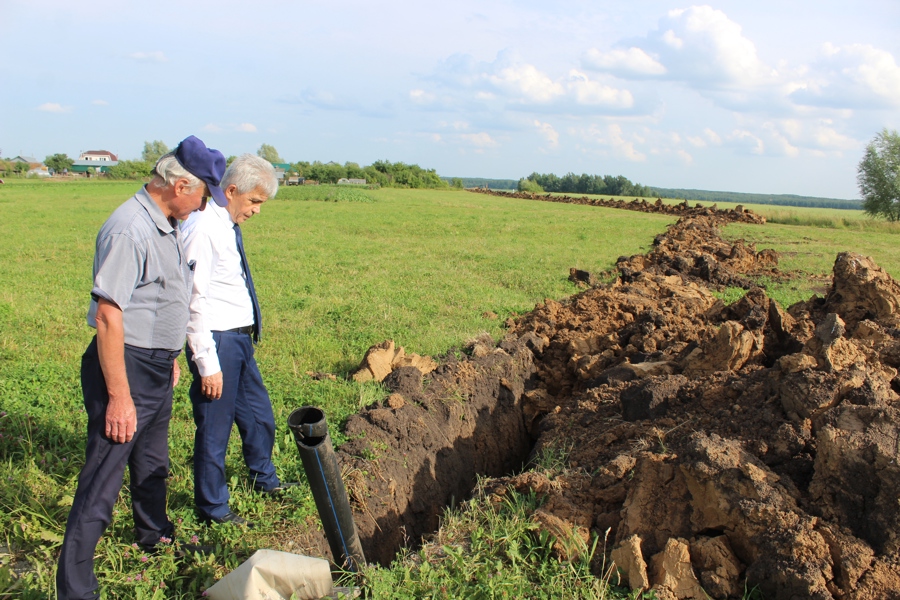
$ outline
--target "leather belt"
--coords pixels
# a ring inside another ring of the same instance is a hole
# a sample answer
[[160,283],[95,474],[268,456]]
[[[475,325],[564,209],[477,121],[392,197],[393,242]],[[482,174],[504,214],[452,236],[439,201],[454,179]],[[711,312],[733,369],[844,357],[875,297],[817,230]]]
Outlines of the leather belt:
[[248,335],[252,335],[254,328],[252,324],[247,326],[239,327],[227,330],[225,331],[232,333],[244,334]]

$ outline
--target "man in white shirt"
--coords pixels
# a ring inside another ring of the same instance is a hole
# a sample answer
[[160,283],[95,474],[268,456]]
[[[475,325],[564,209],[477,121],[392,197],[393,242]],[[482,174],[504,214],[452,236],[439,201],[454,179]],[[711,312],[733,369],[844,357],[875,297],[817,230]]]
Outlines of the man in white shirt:
[[187,258],[195,263],[186,354],[193,378],[190,392],[196,429],[193,461],[196,510],[203,522],[250,524],[230,509],[225,469],[225,456],[232,425],[236,423],[241,437],[243,454],[254,489],[271,495],[280,492],[284,486],[277,477],[271,457],[274,444],[275,424],[271,403],[254,357],[254,346],[261,332],[260,313],[250,270],[244,254],[240,224],[259,212],[264,202],[276,195],[278,184],[273,165],[258,156],[243,154],[227,168],[220,186],[228,203],[211,202],[200,218],[192,216],[181,225]]

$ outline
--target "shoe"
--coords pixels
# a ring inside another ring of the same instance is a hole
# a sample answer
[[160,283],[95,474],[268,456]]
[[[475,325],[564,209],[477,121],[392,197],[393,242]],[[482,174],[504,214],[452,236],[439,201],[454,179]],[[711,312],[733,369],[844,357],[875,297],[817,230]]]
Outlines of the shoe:
[[171,541],[161,541],[155,545],[140,544],[143,551],[150,556],[155,556],[163,552],[167,547],[171,547],[175,548],[174,553],[176,557],[183,558],[193,553],[208,554],[212,553],[216,550],[214,546],[192,544],[188,543],[182,543],[176,540],[175,542]]
[[268,490],[260,488],[255,488],[255,492],[262,494],[267,495],[271,497],[277,497],[282,495],[287,489],[299,486],[301,484],[298,482],[283,482],[276,486]]
[[206,516],[201,518],[201,522],[208,525],[213,523],[222,524],[228,523],[240,526],[245,526],[252,529],[255,525],[230,510],[226,514],[219,518]]
[[175,553],[176,557],[181,558],[185,558],[195,554],[207,555],[215,552],[215,546],[210,545],[180,544]]

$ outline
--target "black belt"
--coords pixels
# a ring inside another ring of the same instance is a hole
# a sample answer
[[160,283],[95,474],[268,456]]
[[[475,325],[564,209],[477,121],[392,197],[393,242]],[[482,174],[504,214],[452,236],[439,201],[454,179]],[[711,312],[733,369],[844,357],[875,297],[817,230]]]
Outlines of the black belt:
[[143,348],[125,344],[125,347],[130,350],[152,358],[159,358],[167,360],[173,360],[178,357],[182,350],[149,349]]
[[249,325],[247,326],[239,327],[227,330],[224,330],[224,332],[252,335],[254,330],[254,325]]

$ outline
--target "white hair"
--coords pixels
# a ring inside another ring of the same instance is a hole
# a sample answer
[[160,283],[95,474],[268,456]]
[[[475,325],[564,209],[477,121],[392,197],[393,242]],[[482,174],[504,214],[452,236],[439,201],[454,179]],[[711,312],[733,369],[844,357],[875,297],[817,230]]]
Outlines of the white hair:
[[198,187],[205,184],[204,182],[185,169],[178,161],[175,156],[173,151],[160,157],[157,162],[154,168],[154,179],[153,183],[158,187],[172,187],[179,179],[186,179],[189,183],[188,189],[191,193]]
[[222,179],[220,186],[223,190],[234,184],[239,194],[245,194],[260,189],[265,193],[268,199],[274,198],[278,189],[278,182],[274,167],[270,162],[261,157],[247,153],[237,157],[227,169]]

